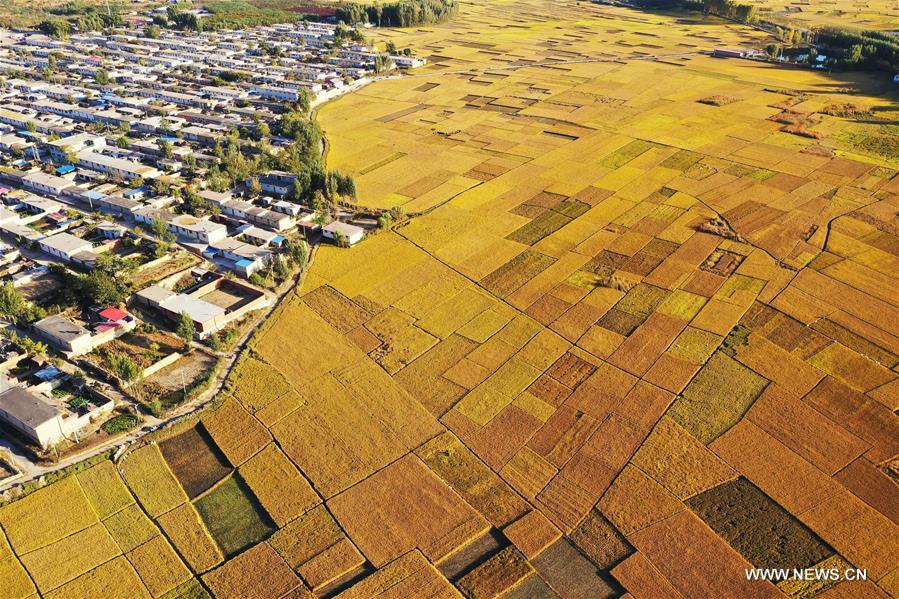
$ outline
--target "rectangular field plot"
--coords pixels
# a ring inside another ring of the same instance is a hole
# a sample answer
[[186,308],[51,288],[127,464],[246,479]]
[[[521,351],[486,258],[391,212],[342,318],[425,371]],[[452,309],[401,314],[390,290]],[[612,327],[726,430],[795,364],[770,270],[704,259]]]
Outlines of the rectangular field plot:
[[761,568],[802,568],[809,567],[834,554],[833,550],[821,539],[749,481],[742,477],[722,484],[686,500],[687,505],[714,530],[754,565]]
[[195,502],[195,506],[216,542],[226,556],[233,555],[265,538],[275,530],[275,526],[244,481],[236,473]]
[[204,492],[229,473],[231,469],[225,457],[214,444],[202,425],[198,425],[186,431],[159,443],[159,448],[188,497],[192,499]]

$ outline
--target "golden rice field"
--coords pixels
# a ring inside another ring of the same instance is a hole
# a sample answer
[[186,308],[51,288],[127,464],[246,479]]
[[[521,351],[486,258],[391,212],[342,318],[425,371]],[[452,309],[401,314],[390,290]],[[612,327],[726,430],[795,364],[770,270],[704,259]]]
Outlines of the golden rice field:
[[806,27],[832,26],[874,30],[885,30],[896,31],[899,20],[899,6],[891,0],[832,0],[822,1],[800,0],[751,0],[752,3],[759,5],[759,15],[763,18],[771,18],[779,22],[783,21]]
[[[572,1],[490,0],[463,6],[459,20],[435,27],[378,33],[429,57],[429,65],[406,77],[379,81],[323,107],[318,115],[329,139],[329,166],[356,174],[362,204],[378,207],[402,206],[415,217],[401,227],[372,236],[351,250],[321,246],[305,279],[256,334],[231,376],[219,408],[127,453],[117,464],[103,463],[0,508],[0,595],[15,597],[512,597],[886,597],[899,595],[896,462],[899,451],[899,161],[882,151],[895,129],[896,94],[863,75],[837,75],[699,55],[714,46],[765,45],[764,34],[729,23],[634,12]],[[748,581],[747,567],[865,568],[866,581]],[[799,118],[803,135],[783,130]]]

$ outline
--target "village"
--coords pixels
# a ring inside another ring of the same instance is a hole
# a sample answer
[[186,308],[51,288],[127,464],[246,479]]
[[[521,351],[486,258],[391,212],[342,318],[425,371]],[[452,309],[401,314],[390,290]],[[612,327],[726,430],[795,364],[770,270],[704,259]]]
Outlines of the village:
[[159,418],[207,390],[218,373],[236,358],[235,346],[294,283],[315,242],[352,247],[385,221],[354,210],[355,185],[350,177],[321,168],[322,138],[308,111],[379,73],[423,64],[409,51],[380,52],[363,44],[362,33],[341,25],[307,22],[197,35],[166,31],[151,36],[143,29],[76,33],[62,40],[33,32],[0,31],[0,335],[0,441],[34,463],[50,462],[111,441],[144,423],[144,416]]

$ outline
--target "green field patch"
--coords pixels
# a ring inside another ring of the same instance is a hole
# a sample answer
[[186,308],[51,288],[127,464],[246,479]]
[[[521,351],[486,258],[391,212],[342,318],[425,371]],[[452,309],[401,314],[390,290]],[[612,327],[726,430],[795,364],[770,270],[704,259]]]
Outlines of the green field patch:
[[691,363],[696,364],[701,364],[707,361],[718,346],[722,340],[720,336],[694,327],[687,327],[675,340],[667,350],[672,356],[686,360]]
[[643,140],[634,140],[606,157],[600,161],[600,166],[612,169],[618,169],[647,151],[653,148],[659,147],[657,144]]
[[482,279],[481,284],[489,291],[500,297],[505,297],[513,292],[554,263],[556,259],[550,256],[534,251],[524,251]]
[[672,404],[669,413],[680,425],[702,442],[706,444],[710,443],[737,423],[752,405],[768,383],[766,379],[736,361],[725,353],[719,351],[714,353],[707,363],[685,389],[680,397]]
[[651,285],[641,283],[631,288],[627,293],[614,307],[620,310],[638,316],[644,319],[654,312],[671,293],[667,290]]
[[662,167],[683,172],[703,158],[702,154],[688,150],[681,150],[659,163]]
[[195,506],[213,538],[226,556],[231,556],[260,541],[273,532],[276,527],[244,481],[238,474],[234,474],[213,490],[195,502]]
[[509,234],[506,238],[507,239],[528,245],[532,245],[563,227],[572,221],[572,218],[553,210],[547,210],[523,226]]

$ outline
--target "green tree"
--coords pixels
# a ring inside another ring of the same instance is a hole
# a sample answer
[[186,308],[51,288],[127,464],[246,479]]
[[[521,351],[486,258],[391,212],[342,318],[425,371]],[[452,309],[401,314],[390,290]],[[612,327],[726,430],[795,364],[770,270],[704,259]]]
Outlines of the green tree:
[[187,312],[182,312],[179,318],[176,330],[177,335],[187,343],[189,344],[193,338],[196,332],[193,320]]
[[58,39],[62,39],[66,38],[71,34],[72,30],[71,26],[68,21],[58,18],[51,18],[42,22],[38,25],[38,29],[45,34]]
[[106,360],[113,374],[126,383],[133,383],[138,381],[143,375],[143,370],[134,359],[127,355],[123,355],[107,353]]
[[288,258],[294,265],[301,266],[305,264],[307,258],[307,254],[305,244],[302,242],[297,240],[295,241],[289,241],[285,248]]
[[84,298],[87,304],[107,305],[118,305],[124,302],[130,290],[127,284],[119,281],[112,275],[102,270],[95,270],[86,275],[83,281],[83,288]]
[[108,71],[101,69],[96,72],[95,76],[95,80],[98,85],[104,86],[109,85],[110,81],[110,77]]
[[13,319],[18,319],[22,313],[26,310],[26,301],[20,292],[13,286],[12,282],[7,282],[0,285],[0,314]]

